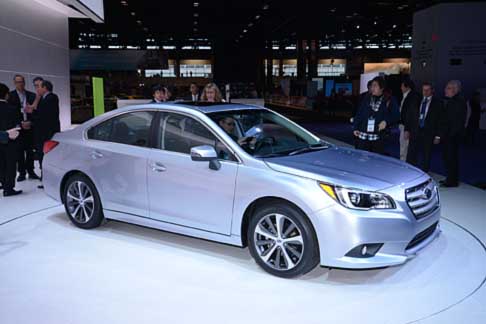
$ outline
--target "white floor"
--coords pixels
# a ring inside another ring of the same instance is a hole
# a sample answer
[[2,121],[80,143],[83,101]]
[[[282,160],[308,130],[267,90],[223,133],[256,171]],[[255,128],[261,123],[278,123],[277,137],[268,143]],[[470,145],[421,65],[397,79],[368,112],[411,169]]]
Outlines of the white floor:
[[76,228],[67,219],[62,206],[47,197],[37,187],[38,181],[27,181],[18,185],[26,193],[18,197],[0,198],[0,324],[111,323],[326,323],[442,323],[486,323],[486,249],[486,192],[466,185],[441,191],[443,208],[442,235],[414,259],[404,265],[380,270],[355,271],[316,269],[302,278],[286,280],[273,277],[260,270],[251,258],[247,250],[112,221],[97,229],[88,231]]

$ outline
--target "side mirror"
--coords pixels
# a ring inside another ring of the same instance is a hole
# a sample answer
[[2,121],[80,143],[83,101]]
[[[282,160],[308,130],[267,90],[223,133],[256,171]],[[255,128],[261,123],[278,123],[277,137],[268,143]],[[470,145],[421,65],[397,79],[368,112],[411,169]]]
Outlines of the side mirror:
[[191,148],[190,153],[191,159],[194,161],[205,162],[209,162],[209,168],[213,170],[218,170],[221,168],[221,164],[218,160],[218,156],[216,151],[213,146],[205,145],[201,145],[203,146],[198,146]]

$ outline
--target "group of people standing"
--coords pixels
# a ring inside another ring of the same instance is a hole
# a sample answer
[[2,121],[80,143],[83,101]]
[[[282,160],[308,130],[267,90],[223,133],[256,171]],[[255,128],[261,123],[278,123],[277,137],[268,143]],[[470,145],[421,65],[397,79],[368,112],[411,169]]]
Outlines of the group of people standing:
[[[34,161],[37,160],[42,170],[43,146],[45,142],[51,139],[54,134],[60,131],[59,108],[59,97],[53,93],[53,83],[40,77],[33,78],[35,93],[27,90],[25,78],[21,75],[15,75],[13,80],[15,89],[11,92],[5,84],[0,82],[0,189],[5,197],[21,194],[22,190],[15,190],[16,181],[21,182],[28,178],[32,180],[41,180],[41,176],[35,173]],[[44,188],[40,184],[38,188]]]
[[369,92],[362,95],[359,107],[353,122],[353,131],[356,138],[356,148],[383,154],[387,128],[398,126],[400,130],[400,159],[420,168],[425,172],[430,172],[431,155],[433,146],[443,142],[443,154],[447,175],[446,179],[440,182],[443,187],[457,187],[459,183],[459,147],[465,132],[465,128],[467,112],[467,104],[461,93],[461,83],[457,80],[450,80],[445,87],[445,97],[441,98],[435,94],[432,84],[427,82],[422,84],[421,94],[415,91],[413,82],[409,79],[404,79],[401,84],[402,99],[399,104],[385,89],[385,80],[381,77],[376,77],[368,83]]
[[[199,86],[195,83],[191,83],[188,94],[182,98],[183,101],[198,102],[224,102],[221,92],[218,87],[215,83],[209,83],[204,87],[202,92],[199,91]],[[174,100],[171,93],[168,88],[157,84],[152,87],[152,94],[153,98],[151,103],[161,103]]]

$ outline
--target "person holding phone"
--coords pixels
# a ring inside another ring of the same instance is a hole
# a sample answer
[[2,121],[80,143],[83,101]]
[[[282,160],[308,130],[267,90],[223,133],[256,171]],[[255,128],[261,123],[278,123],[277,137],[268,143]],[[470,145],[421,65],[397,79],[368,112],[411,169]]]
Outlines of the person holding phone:
[[18,195],[23,192],[20,190],[15,190],[15,184],[16,168],[18,156],[18,145],[17,140],[12,138],[10,134],[15,135],[15,131],[19,131],[22,119],[20,111],[8,103],[9,89],[5,84],[0,83],[0,132],[8,132],[10,140],[0,145],[0,177],[1,189],[3,189],[3,196],[5,197]]

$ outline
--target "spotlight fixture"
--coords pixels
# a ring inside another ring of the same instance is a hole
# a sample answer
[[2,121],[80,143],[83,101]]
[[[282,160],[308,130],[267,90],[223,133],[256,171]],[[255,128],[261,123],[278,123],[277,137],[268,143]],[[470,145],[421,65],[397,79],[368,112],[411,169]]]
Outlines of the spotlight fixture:
[[377,25],[377,21],[374,21],[374,25]]
[[131,16],[135,16],[136,14],[136,13],[132,11],[131,13],[130,11]]
[[245,29],[244,28],[243,33],[246,33],[247,31],[247,29]]
[[121,5],[125,6],[129,6],[128,5],[127,1],[123,0],[121,1]]
[[194,17],[198,17],[199,15],[197,12],[193,14]]
[[393,28],[396,28],[397,26],[398,25],[393,25]]
[[357,24],[356,29],[359,29],[360,27],[360,25],[358,25]]
[[196,28],[194,28],[193,31],[196,32],[199,30]]
[[141,20],[137,20],[137,22],[136,20],[137,24],[140,24],[141,26],[142,22]]
[[254,24],[250,22],[248,25],[248,27],[252,27],[253,25]]
[[196,25],[198,24],[198,21],[194,21],[193,24]]
[[199,6],[199,2],[194,2],[193,5],[194,7],[198,7]]
[[257,21],[260,17],[260,15],[256,15],[255,18]]
[[266,3],[263,7],[263,10],[268,10],[269,9],[269,5],[267,4]]

